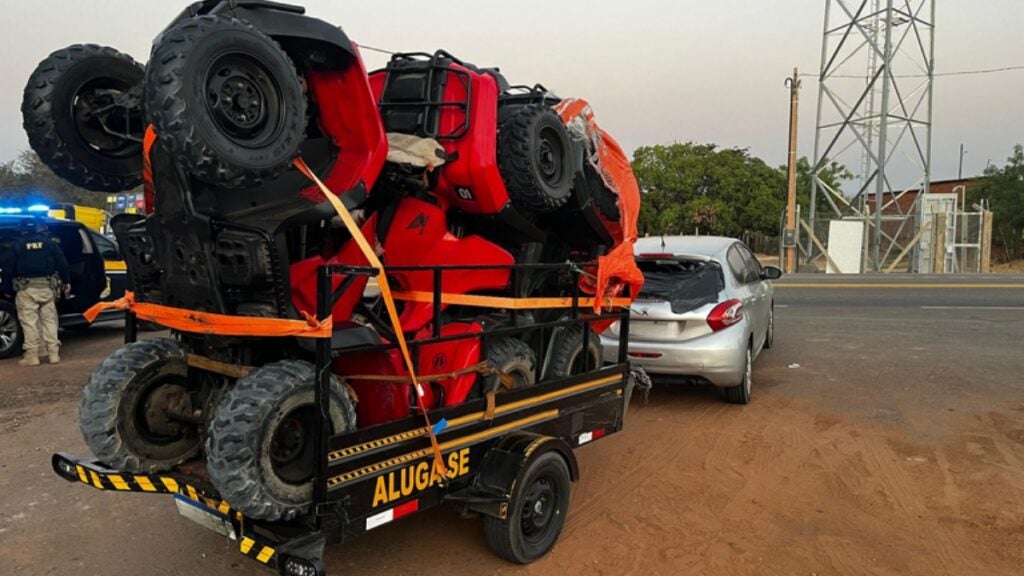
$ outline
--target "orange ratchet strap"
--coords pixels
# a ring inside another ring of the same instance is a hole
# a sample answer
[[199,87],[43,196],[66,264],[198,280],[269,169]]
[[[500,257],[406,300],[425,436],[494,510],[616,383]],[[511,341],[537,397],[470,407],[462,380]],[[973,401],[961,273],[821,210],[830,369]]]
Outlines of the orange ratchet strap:
[[[573,299],[569,297],[523,298],[444,293],[441,296],[441,304],[474,307],[511,309],[561,309],[573,307]],[[582,308],[599,306],[628,307],[633,301],[629,298],[604,298],[598,306],[598,299],[591,297],[579,297],[577,301],[577,306]],[[393,296],[396,300],[423,303],[433,303],[433,296],[432,292],[418,291],[394,292]]]
[[112,309],[132,311],[140,320],[153,322],[172,329],[187,332],[228,336],[244,336],[330,338],[333,332],[333,324],[331,316],[321,321],[303,312],[305,320],[230,316],[177,308],[149,303],[137,302],[133,292],[126,292],[124,297],[112,302],[100,302],[82,314],[91,324],[101,312]]
[[415,367],[400,322],[393,295],[381,262],[349,212],[338,196],[327,187],[306,164],[301,157],[293,161],[297,169],[314,182],[334,208],[352,237],[371,266],[379,270],[376,278],[382,299],[386,308],[407,369],[417,397],[417,405],[424,417],[434,456],[435,471],[442,477],[447,477],[447,471],[435,432],[423,400],[424,390],[416,375]]

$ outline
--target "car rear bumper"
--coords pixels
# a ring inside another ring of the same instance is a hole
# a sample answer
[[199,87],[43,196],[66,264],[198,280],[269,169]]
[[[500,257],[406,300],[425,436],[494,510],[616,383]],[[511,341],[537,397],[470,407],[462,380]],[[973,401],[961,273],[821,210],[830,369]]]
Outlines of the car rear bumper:
[[[701,377],[718,387],[729,387],[737,385],[742,381],[745,368],[746,349],[749,337],[745,322],[717,333],[711,334],[683,342],[664,342],[630,341],[628,349],[630,362],[643,368],[650,374],[689,377]],[[616,362],[618,358],[618,340],[601,335],[605,362]],[[659,355],[656,357],[637,357],[632,354],[647,355]]]

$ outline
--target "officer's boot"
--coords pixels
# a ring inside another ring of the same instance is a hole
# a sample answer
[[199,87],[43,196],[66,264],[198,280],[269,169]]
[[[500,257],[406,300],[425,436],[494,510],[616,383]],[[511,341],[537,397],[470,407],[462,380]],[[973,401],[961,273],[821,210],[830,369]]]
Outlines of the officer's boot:
[[26,351],[22,359],[17,362],[19,366],[27,367],[36,366],[40,365],[40,361],[36,352],[34,351],[30,352]]
[[48,355],[50,364],[58,364],[60,361],[59,350],[58,348],[54,348],[50,350]]

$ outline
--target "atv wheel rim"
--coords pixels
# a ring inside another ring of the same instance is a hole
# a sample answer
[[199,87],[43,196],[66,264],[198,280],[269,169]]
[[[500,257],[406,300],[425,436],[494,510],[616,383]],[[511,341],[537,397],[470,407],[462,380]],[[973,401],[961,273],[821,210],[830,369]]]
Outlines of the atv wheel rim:
[[292,410],[282,419],[273,432],[269,454],[274,473],[283,482],[294,485],[301,485],[310,479],[313,474],[314,450],[315,406],[305,405]]
[[540,132],[538,151],[538,167],[543,178],[546,183],[553,186],[559,185],[563,179],[564,156],[564,148],[556,132],[550,128],[545,128]]
[[208,109],[217,127],[235,143],[246,147],[257,148],[272,140],[281,131],[282,105],[279,87],[261,62],[247,54],[230,53],[215,59],[206,76],[206,89]]
[[4,311],[0,311],[0,351],[7,351],[13,346],[17,337],[17,333],[18,329],[17,320],[14,315]]
[[524,539],[529,543],[536,544],[543,541],[547,536],[553,520],[558,513],[560,503],[556,492],[554,479],[546,475],[538,478],[530,487],[524,499],[521,514],[521,527]]

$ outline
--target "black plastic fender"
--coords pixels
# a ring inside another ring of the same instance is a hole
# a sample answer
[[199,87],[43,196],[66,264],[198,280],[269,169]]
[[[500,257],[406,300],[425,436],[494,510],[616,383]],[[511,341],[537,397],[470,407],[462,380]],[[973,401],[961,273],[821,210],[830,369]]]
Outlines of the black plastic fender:
[[342,29],[322,20],[305,15],[305,7],[264,0],[205,0],[194,3],[187,8],[170,24],[169,28],[181,20],[203,14],[227,14],[248,22],[278,42],[299,67],[321,70],[344,69],[356,59],[356,48]]
[[557,452],[565,461],[569,469],[571,480],[575,482],[579,476],[578,463],[571,447],[562,439],[530,433],[521,432],[511,434],[505,437],[487,453],[469,491],[449,499],[464,503],[469,510],[501,519],[507,518],[509,499],[523,471],[533,460],[549,452]]

